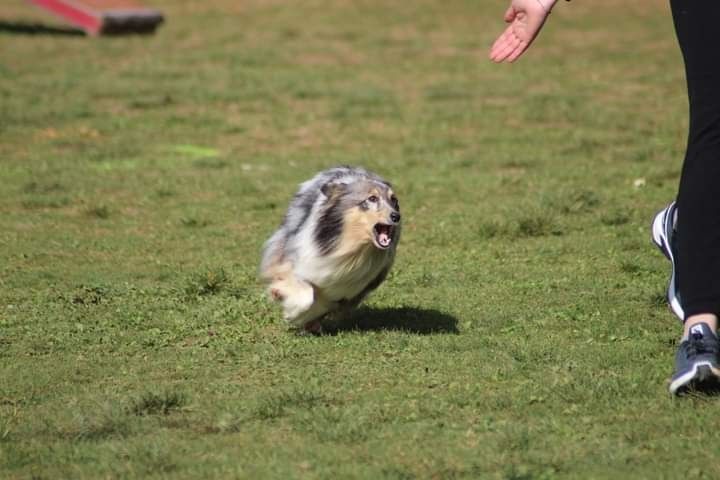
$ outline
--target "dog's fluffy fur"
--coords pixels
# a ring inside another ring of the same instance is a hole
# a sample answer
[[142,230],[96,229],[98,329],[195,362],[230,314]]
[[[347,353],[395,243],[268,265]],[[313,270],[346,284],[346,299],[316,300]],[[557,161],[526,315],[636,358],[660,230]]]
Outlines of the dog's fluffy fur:
[[292,327],[315,332],[320,330],[322,319],[339,316],[358,305],[367,295],[384,281],[393,263],[401,229],[399,204],[390,184],[377,175],[361,168],[344,166],[326,170],[300,185],[279,228],[265,244],[260,269],[260,276],[268,285],[270,297],[282,303],[285,318]]

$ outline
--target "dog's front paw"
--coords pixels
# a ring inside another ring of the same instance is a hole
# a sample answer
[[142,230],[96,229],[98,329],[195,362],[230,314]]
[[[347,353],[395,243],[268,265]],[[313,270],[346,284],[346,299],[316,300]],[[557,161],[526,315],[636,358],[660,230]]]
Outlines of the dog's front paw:
[[305,319],[313,318],[312,310],[314,305],[314,295],[312,287],[306,284],[302,284],[298,283],[298,287],[301,286],[304,288],[296,288],[293,290],[283,290],[281,294],[283,296],[282,300],[285,319],[289,322],[298,325],[303,323]]

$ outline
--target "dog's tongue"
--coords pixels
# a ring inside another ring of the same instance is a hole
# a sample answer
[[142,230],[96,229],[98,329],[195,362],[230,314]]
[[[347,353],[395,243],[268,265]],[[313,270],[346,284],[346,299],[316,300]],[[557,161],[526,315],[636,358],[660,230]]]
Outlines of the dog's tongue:
[[378,242],[381,246],[386,247],[390,245],[391,241],[391,237],[387,234],[389,233],[384,229],[378,233],[378,237],[377,238]]

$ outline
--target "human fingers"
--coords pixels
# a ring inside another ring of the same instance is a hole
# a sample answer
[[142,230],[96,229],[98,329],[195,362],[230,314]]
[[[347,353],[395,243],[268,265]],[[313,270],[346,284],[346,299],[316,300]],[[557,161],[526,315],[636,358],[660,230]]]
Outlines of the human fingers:
[[510,63],[513,62],[525,52],[529,45],[529,43],[520,39],[517,45],[516,45],[514,50],[507,56],[505,60]]
[[509,56],[515,52],[517,48],[521,45],[522,39],[518,37],[513,26],[509,26],[501,37],[496,43],[491,50],[490,59],[498,63],[506,60]]
[[513,45],[518,42],[514,34],[511,26],[509,26],[494,43],[490,52],[490,59],[496,62],[502,62],[509,52],[513,50]]
[[546,18],[546,14],[539,17],[528,17],[525,22],[513,22],[514,33],[518,41],[515,45],[515,49],[506,57],[506,61],[513,62],[526,51],[533,42],[542,28]]
[[496,52],[492,59],[496,63],[501,63],[505,61],[518,47],[518,43],[517,39],[515,39],[502,46],[502,48]]

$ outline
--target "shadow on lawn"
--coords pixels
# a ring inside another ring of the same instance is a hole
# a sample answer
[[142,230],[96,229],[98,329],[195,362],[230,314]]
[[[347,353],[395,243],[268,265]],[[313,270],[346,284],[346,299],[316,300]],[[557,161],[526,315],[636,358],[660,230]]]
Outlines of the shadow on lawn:
[[13,34],[36,35],[78,36],[85,36],[85,33],[81,30],[70,27],[57,27],[36,23],[14,22],[0,21],[0,34],[5,33]]
[[400,331],[422,335],[433,334],[454,334],[459,333],[457,326],[458,320],[450,315],[439,311],[411,307],[393,308],[369,308],[365,307],[357,310],[348,318],[336,326],[328,328],[326,332],[332,335],[344,331]]

